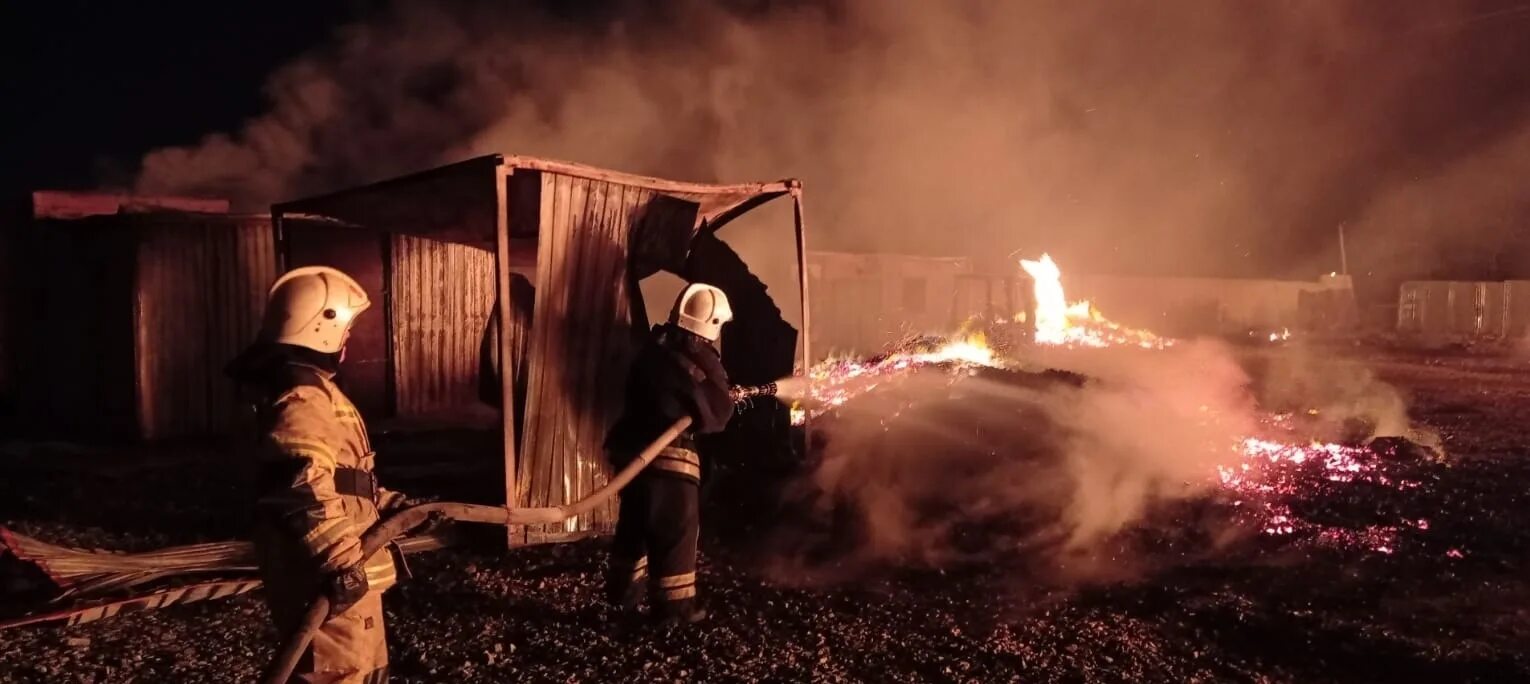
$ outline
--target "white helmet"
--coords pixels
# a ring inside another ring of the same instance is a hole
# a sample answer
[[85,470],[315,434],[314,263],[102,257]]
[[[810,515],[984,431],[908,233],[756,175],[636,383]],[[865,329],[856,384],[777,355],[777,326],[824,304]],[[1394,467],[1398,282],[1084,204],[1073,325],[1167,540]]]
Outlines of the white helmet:
[[678,298],[670,315],[670,322],[711,342],[716,342],[720,336],[722,326],[733,319],[732,311],[725,293],[715,286],[699,283],[694,283],[687,286]]
[[270,289],[261,335],[262,340],[308,348],[323,353],[337,353],[344,347],[351,327],[356,317],[371,305],[365,292],[355,280],[339,270],[324,266],[310,266],[292,270],[280,277]]

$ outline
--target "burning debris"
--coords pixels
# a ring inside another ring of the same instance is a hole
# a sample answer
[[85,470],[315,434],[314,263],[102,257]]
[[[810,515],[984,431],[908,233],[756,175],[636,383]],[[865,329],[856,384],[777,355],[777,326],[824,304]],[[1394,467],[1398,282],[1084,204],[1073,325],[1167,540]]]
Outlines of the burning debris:
[[[957,371],[975,367],[1004,368],[1016,365],[990,345],[987,335],[963,332],[949,338],[930,336],[909,340],[895,346],[893,350],[868,359],[832,358],[813,367],[807,373],[805,389],[797,388],[798,400],[792,405],[792,422],[797,425],[840,406],[857,395],[870,391],[911,371],[932,366],[945,366]],[[1110,321],[1086,300],[1068,305],[1061,282],[1061,270],[1048,254],[1043,254],[1039,261],[1021,260],[1021,265],[1032,280],[1036,305],[1033,340],[1040,345],[1100,348],[1128,345],[1149,349],[1162,349],[1174,343],[1150,332],[1129,328]],[[1016,314],[1017,322],[1027,319],[1026,312]]]
[[[1141,493],[1140,498],[1206,496],[1230,505],[1245,526],[1271,538],[1307,540],[1322,546],[1351,548],[1386,554],[1396,550],[1400,534],[1428,531],[1427,520],[1401,520],[1358,526],[1328,521],[1301,505],[1311,497],[1344,497],[1347,489],[1384,487],[1400,492],[1422,486],[1419,480],[1388,466],[1427,460],[1428,449],[1403,440],[1369,443],[1370,432],[1346,442],[1317,441],[1301,431],[1291,413],[1263,413],[1234,401],[1220,408],[1183,406],[1189,396],[1159,395],[1170,388],[1162,383],[1133,388],[1131,378],[1089,378],[1095,387],[1114,385],[1120,397],[1103,399],[1125,424],[1147,421],[1159,430],[1180,431],[1192,438],[1178,447],[1188,450],[1179,458],[1170,453],[1152,458],[1184,459],[1200,470],[1173,469],[1148,477],[1141,486],[1153,489],[1152,479],[1172,473],[1189,473],[1182,495]],[[931,393],[982,395],[993,390],[964,388],[963,383],[994,379],[1007,386],[1022,384],[1020,377],[1033,376],[1014,349],[995,350],[981,333],[961,333],[949,339],[934,337],[911,340],[882,355],[865,359],[835,358],[812,368],[793,408],[794,422],[824,417],[829,440],[843,429],[833,418],[860,398],[874,394],[895,397],[893,405],[876,402],[881,431],[930,430],[922,424],[899,424],[905,414],[916,415],[918,405],[944,400],[925,396]],[[1070,348],[1165,351],[1174,348],[1192,357],[1202,352],[1148,332],[1115,324],[1084,300],[1068,305],[1062,289],[1060,268],[1045,254],[1039,261],[1021,261],[1035,287],[1034,342],[1039,345]],[[1097,453],[1083,460],[1122,458],[1109,452],[1127,446],[1109,438],[1091,448]],[[1082,434],[1119,429],[1064,419],[1062,427]],[[945,447],[929,446],[948,459],[950,450],[972,448],[952,435]],[[991,449],[1010,450],[1023,435],[985,442]],[[1077,453],[1068,455],[1074,471],[1091,471]],[[1226,458],[1195,456],[1189,450],[1227,453]],[[1272,343],[1289,340],[1289,330],[1270,334]],[[1070,395],[1054,395],[1032,400],[1055,404]],[[1102,467],[1132,470],[1138,465],[1118,463]],[[989,411],[993,420],[1010,420],[1003,411]],[[1071,389],[1082,387],[1084,376],[1072,374],[1078,381]],[[994,459],[1006,458],[999,450],[987,452]],[[984,428],[980,417],[972,429],[983,432]],[[915,377],[923,379],[915,388],[907,383]],[[1223,446],[1196,442],[1209,439]]]
[[1039,261],[1021,260],[1021,266],[1033,281],[1036,306],[1034,340],[1040,344],[1068,346],[1101,347],[1132,345],[1147,349],[1159,349],[1171,345],[1173,341],[1163,339],[1150,332],[1126,327],[1106,319],[1087,299],[1069,304],[1064,296],[1060,268],[1049,255],[1043,254]]
[[[1398,439],[1381,439],[1366,445],[1313,442],[1307,443],[1252,437],[1246,439],[1236,448],[1243,459],[1233,467],[1218,467],[1218,478],[1225,491],[1224,497],[1244,512],[1263,535],[1309,541],[1318,545],[1388,554],[1395,552],[1401,532],[1428,532],[1428,519],[1400,518],[1379,524],[1355,525],[1333,524],[1331,518],[1311,509],[1309,501],[1353,498],[1357,494],[1372,500],[1378,488],[1400,494],[1423,487],[1423,481],[1411,471],[1434,455],[1428,448]],[[1276,414],[1266,422],[1272,434],[1292,440],[1289,414]],[[1295,509],[1302,506],[1312,514],[1304,515]]]

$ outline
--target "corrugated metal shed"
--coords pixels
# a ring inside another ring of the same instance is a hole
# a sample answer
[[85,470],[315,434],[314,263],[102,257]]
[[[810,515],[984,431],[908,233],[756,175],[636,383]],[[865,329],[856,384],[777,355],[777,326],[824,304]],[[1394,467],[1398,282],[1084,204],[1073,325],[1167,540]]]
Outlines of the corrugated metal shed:
[[[37,205],[36,219],[14,244],[13,265],[19,272],[19,316],[31,324],[15,331],[19,394],[28,397],[19,407],[26,425],[35,431],[80,436],[155,439],[227,433],[243,416],[233,389],[223,377],[222,368],[255,334],[265,293],[276,273],[269,218],[150,209],[142,213],[90,215],[101,203],[95,194],[72,202],[65,193],[39,193],[48,200]],[[60,215],[58,207],[75,208]]]
[[[352,264],[349,269],[387,273],[388,327],[388,407],[412,411],[417,402],[439,408],[472,398],[458,375],[463,369],[498,368],[501,356],[517,360],[501,378],[501,428],[504,433],[507,501],[522,507],[568,503],[601,486],[608,477],[602,443],[620,403],[627,362],[638,334],[647,328],[635,282],[662,269],[683,275],[693,238],[773,198],[790,195],[796,202],[798,255],[804,247],[799,187],[794,181],[733,185],[683,183],[546,160],[493,155],[377,184],[272,207],[288,267],[313,262],[321,251],[307,246],[327,240],[349,241],[354,246],[381,244],[380,251],[352,248],[343,252],[379,265]],[[614,523],[614,505],[554,529],[513,531],[515,541],[557,540],[602,531]],[[512,296],[512,279],[520,277],[535,288],[529,315],[522,295]],[[498,346],[495,358],[483,359],[481,338]],[[495,289],[484,292],[484,276],[495,272]],[[529,386],[523,405],[518,405],[517,386]],[[493,321],[486,321],[487,304],[498,302]],[[461,282],[448,283],[432,280],[444,273]],[[329,236],[313,235],[322,226]]]
[[1401,332],[1423,336],[1483,338],[1523,338],[1530,332],[1530,281],[1411,281],[1401,284],[1399,291],[1397,328]]

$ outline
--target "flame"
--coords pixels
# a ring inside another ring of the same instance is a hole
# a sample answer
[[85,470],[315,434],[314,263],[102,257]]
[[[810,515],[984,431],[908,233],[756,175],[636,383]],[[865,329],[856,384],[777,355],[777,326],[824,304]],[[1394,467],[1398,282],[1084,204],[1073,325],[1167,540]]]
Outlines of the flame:
[[975,366],[998,367],[1002,366],[982,332],[951,338],[937,348],[927,351],[898,351],[877,359],[831,358],[812,367],[808,373],[809,380],[807,394],[810,404],[794,403],[789,412],[792,425],[802,425],[810,418],[816,417],[911,371],[927,366],[950,365],[958,368]]
[[1039,261],[1021,260],[1020,265],[1032,279],[1035,305],[1034,341],[1039,344],[1066,346],[1100,347],[1131,345],[1149,349],[1160,349],[1173,343],[1147,331],[1128,328],[1108,320],[1087,300],[1068,304],[1062,287],[1060,269],[1050,256],[1044,253]]
[[997,365],[993,350],[989,345],[985,335],[981,333],[974,333],[964,337],[950,341],[933,352],[915,355],[916,360],[925,364],[954,363],[993,367]]

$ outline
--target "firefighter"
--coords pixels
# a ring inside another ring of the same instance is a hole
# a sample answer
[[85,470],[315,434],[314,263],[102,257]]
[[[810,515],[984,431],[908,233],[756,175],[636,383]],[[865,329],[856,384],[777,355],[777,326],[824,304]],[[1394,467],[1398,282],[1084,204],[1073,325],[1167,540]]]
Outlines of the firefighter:
[[335,382],[354,320],[371,305],[365,292],[352,278],[333,268],[317,266],[296,269],[280,277],[270,290],[264,320],[257,341],[230,365],[229,372],[252,397],[261,432],[254,537],[267,600],[280,634],[290,634],[313,598],[321,591],[330,599],[330,614],[299,663],[294,678],[306,682],[386,682],[387,660],[381,596],[396,580],[394,563],[388,548],[363,559],[359,536],[386,511],[409,503],[402,495],[380,488],[373,473],[374,456],[361,415]]
[[716,287],[694,282],[679,295],[666,325],[656,326],[651,337],[635,359],[629,375],[624,412],[608,436],[606,448],[613,465],[620,469],[683,415],[692,417],[692,426],[659,454],[652,464],[621,493],[618,523],[607,572],[606,593],[610,603],[632,611],[641,603],[646,585],[652,616],[662,622],[685,624],[698,622],[707,616],[697,601],[696,552],[699,533],[699,490],[702,468],[695,435],[722,431],[734,411],[734,404],[717,345],[723,325],[733,318],[726,295]]

